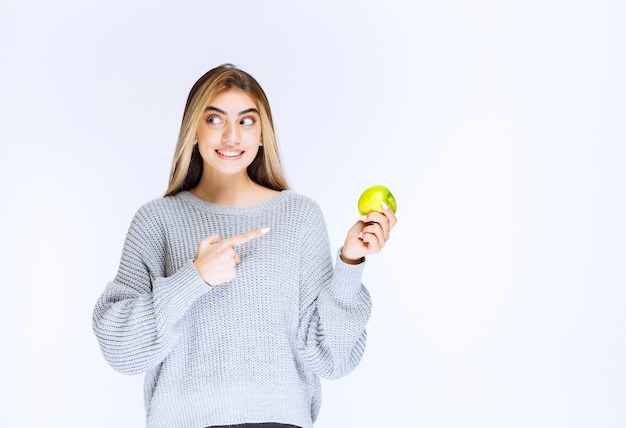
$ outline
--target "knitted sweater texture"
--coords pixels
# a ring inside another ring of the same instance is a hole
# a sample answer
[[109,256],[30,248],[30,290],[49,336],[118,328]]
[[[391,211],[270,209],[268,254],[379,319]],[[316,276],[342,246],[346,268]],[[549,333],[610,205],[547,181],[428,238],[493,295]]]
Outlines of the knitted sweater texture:
[[[265,203],[251,207],[227,207],[210,204],[187,192],[151,201],[138,210],[129,228],[116,277],[107,286],[94,308],[93,327],[104,357],[115,370],[128,374],[145,373],[144,391],[147,428],[190,428],[256,422],[277,422],[312,428],[320,407],[320,378],[339,378],[354,369],[362,357],[366,340],[365,327],[371,312],[371,298],[361,283],[363,264],[347,265],[337,257],[333,265],[325,222],[318,205],[308,198],[287,189]],[[202,281],[192,263],[201,239],[216,234],[223,239],[260,227],[271,227],[270,232],[236,247],[240,257],[235,280],[212,287]]]

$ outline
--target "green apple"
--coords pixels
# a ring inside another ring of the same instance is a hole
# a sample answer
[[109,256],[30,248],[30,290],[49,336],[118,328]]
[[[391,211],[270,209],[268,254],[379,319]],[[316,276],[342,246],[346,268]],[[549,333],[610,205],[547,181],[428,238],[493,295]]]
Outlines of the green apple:
[[358,210],[362,216],[374,211],[382,212],[382,208],[381,204],[384,202],[395,214],[397,207],[396,199],[387,187],[380,185],[375,185],[365,190],[361,195],[358,201]]

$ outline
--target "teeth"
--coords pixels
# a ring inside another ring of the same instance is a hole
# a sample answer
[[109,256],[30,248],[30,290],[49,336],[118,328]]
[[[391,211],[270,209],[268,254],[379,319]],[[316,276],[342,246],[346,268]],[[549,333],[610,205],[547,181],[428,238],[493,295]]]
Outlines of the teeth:
[[219,151],[218,149],[218,153],[224,156],[230,157],[234,157],[240,155],[241,153],[242,152],[228,151]]

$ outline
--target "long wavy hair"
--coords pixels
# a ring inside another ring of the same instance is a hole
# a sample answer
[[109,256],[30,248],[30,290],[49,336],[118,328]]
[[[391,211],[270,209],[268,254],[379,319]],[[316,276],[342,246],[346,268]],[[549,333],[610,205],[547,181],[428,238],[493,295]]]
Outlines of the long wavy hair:
[[168,186],[165,196],[171,196],[183,191],[192,189],[199,183],[203,170],[203,162],[196,141],[196,133],[206,107],[214,97],[228,90],[237,89],[243,90],[256,102],[256,106],[259,112],[263,145],[259,147],[257,155],[247,170],[249,177],[255,182],[265,187],[275,190],[285,190],[289,188],[282,166],[270,107],[267,97],[261,86],[251,75],[231,64],[223,64],[205,73],[192,87],[187,99],[171,169]]

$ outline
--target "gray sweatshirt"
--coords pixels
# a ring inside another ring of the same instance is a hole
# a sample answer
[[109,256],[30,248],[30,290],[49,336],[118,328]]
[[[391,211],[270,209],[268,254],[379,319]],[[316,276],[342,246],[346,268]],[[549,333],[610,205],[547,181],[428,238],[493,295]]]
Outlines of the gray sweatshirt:
[[[347,265],[338,257],[333,265],[325,222],[319,206],[308,198],[287,189],[265,203],[251,207],[227,207],[210,204],[187,192],[151,201],[139,209],[130,226],[123,249],[118,273],[94,306],[93,327],[105,358],[115,370],[128,374],[145,373],[145,405],[148,427],[189,428],[256,422],[276,422],[311,428],[320,408],[320,378],[337,378],[352,371],[361,359],[366,343],[365,327],[371,312],[371,298],[360,282],[364,265]],[[212,234],[224,239],[260,227],[271,227],[270,232],[236,247],[240,257],[235,280],[211,287],[200,278],[192,263],[200,240]]]

